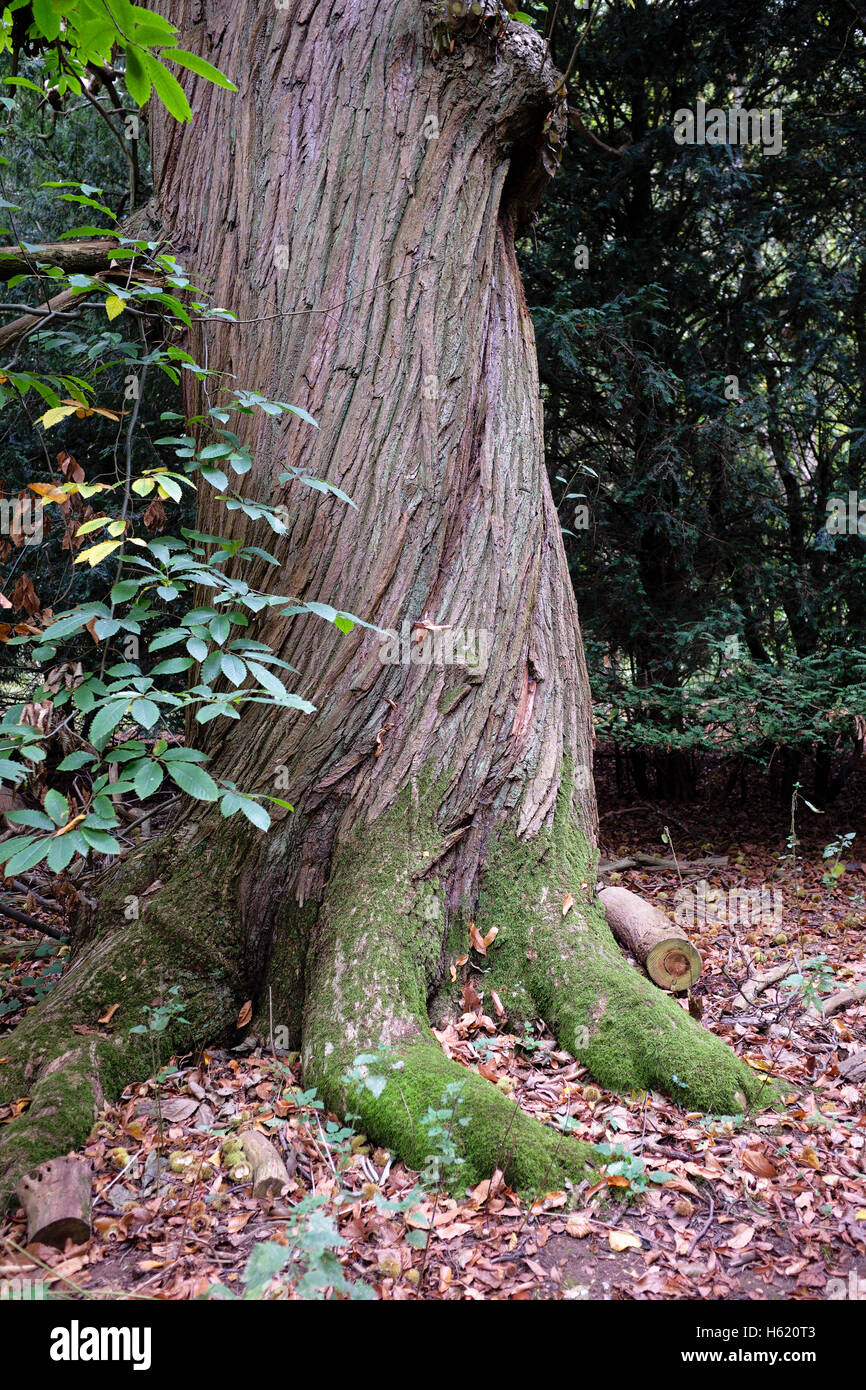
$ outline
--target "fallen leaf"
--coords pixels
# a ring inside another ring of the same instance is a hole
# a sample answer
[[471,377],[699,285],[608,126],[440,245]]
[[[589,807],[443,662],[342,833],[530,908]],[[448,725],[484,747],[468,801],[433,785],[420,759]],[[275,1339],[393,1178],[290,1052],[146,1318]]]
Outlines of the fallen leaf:
[[628,1229],[618,1229],[609,1232],[609,1242],[611,1249],[617,1252],[622,1252],[631,1248],[642,1249],[642,1243],[640,1237]]
[[566,1221],[566,1231],[569,1236],[579,1239],[583,1238],[589,1234],[592,1226],[590,1218],[583,1213],[574,1212],[570,1214]]
[[747,1225],[738,1225],[734,1234],[727,1243],[727,1248],[734,1250],[742,1250],[750,1243],[755,1234],[755,1228]]
[[246,1001],[242,1007],[236,1020],[236,1027],[239,1029],[244,1027],[251,1021],[253,1009],[251,1001]]
[[750,1148],[745,1150],[742,1157],[743,1165],[756,1176],[770,1178],[777,1176],[778,1171],[762,1148]]

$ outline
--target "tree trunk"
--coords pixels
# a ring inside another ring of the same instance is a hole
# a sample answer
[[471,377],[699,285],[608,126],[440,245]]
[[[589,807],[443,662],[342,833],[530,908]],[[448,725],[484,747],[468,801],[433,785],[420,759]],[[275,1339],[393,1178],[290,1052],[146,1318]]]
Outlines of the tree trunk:
[[[445,1057],[429,1028],[428,1010],[448,996],[450,958],[467,950],[469,921],[500,929],[485,963],[512,1022],[541,1016],[604,1085],[669,1090],[691,1108],[740,1109],[757,1090],[748,1068],[624,962],[596,901],[590,697],[571,585],[545,469],[533,333],[516,264],[514,235],[527,225],[556,155],[564,114],[541,37],[500,13],[446,21],[455,49],[433,61],[436,8],[419,0],[350,0],[337,8],[298,0],[285,10],[239,1],[208,6],[171,4],[181,41],[239,81],[239,96],[191,78],[192,125],[181,127],[156,108],[150,126],[161,218],[174,251],[241,324],[195,327],[191,350],[215,372],[311,412],[320,426],[255,413],[238,426],[256,461],[244,494],[288,508],[290,534],[278,542],[279,571],[262,562],[242,571],[248,584],[350,610],[382,628],[413,633],[402,649],[359,627],[347,636],[323,620],[262,618],[256,635],[296,669],[295,687],[318,708],[313,717],[250,705],[239,724],[218,720],[197,734],[219,773],[243,789],[288,796],[267,835],[197,806],[165,841],[123,866],[101,901],[98,936],[10,1042],[0,1087],[31,1086],[31,1111],[6,1129],[0,1168],[8,1177],[83,1138],[99,1094],[149,1071],[147,1042],[127,1035],[143,1003],[167,984],[180,984],[185,1006],[165,1045],[181,1050],[215,1035],[248,997],[301,1049],[306,1080],[337,1110],[355,1109],[369,1135],[419,1166],[430,1148],[421,1116],[459,1081],[470,1121],[461,1131],[467,1181],[498,1166],[527,1190],[582,1172],[588,1151],[523,1115],[494,1085]],[[358,507],[277,480],[287,461],[339,485]],[[466,645],[439,660],[419,621],[451,626]],[[111,1036],[83,1037],[70,1031],[119,1001]],[[378,1052],[384,1090],[357,1081],[356,1056]],[[198,521],[203,530],[226,532],[226,514],[204,493]],[[230,534],[246,536],[250,524],[234,512]],[[188,381],[188,412],[200,409],[196,383]],[[75,1102],[58,1106],[60,1078]]]

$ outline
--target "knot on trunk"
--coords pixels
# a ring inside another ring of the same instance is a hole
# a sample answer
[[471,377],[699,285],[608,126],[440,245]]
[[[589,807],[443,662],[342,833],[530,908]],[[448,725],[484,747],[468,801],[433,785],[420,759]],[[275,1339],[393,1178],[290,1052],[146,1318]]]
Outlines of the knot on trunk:
[[517,231],[528,225],[550,178],[555,174],[562,159],[567,121],[567,104],[562,77],[551,61],[545,40],[529,25],[509,18],[516,8],[513,0],[506,5],[497,0],[432,0],[433,55],[454,82],[465,87],[469,101],[481,88],[493,102],[493,126],[499,147],[512,158],[502,209],[510,214]]

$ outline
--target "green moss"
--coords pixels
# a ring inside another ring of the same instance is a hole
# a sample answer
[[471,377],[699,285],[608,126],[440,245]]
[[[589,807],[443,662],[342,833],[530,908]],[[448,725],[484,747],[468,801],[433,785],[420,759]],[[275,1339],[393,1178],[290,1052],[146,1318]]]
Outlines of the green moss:
[[[479,918],[481,932],[498,925],[497,950],[492,953],[493,983],[513,1017],[525,1017],[527,992],[535,1008],[553,1030],[560,1045],[582,1061],[600,1084],[618,1091],[659,1089],[688,1108],[734,1113],[774,1099],[765,1078],[756,1076],[725,1044],[691,1019],[674,999],[660,991],[626,962],[610,931],[595,896],[592,853],[586,836],[573,819],[568,781],[564,777],[552,830],[527,842],[507,832],[493,850],[484,876]],[[570,893],[575,903],[564,916],[562,904]]]
[[[427,991],[441,968],[443,924],[438,886],[424,875],[424,860],[435,857],[438,841],[430,808],[438,805],[438,790],[430,787],[427,798],[407,793],[381,821],[359,833],[335,860],[309,945],[303,1051],[305,1084],[315,1086],[333,1110],[358,1109],[367,1133],[417,1167],[423,1166],[432,1148],[421,1119],[430,1106],[439,1107],[445,1087],[456,1082],[463,1088],[468,1125],[454,1127],[466,1161],[459,1180],[462,1186],[490,1175],[496,1165],[506,1168],[510,1180],[527,1192],[560,1186],[565,1177],[582,1177],[591,1151],[528,1117],[489,1081],[446,1057],[430,1034],[426,1010]],[[388,1081],[380,1097],[345,1082],[358,1054],[386,1052],[381,1071]]]
[[[116,876],[100,910],[100,921],[116,929],[90,940],[43,1003],[28,1013],[0,1052],[10,1060],[0,1068],[0,1103],[31,1094],[30,1108],[0,1132],[0,1181],[6,1190],[34,1163],[83,1143],[103,1097],[114,1098],[130,1081],[153,1074],[156,1060],[149,1036],[129,1031],[147,1021],[142,1009],[177,984],[182,1012],[160,1037],[159,1054],[161,1062],[210,1038],[234,1018],[242,997],[245,935],[233,898],[236,881],[212,846],[200,845],[163,871],[165,886],[150,898],[143,892],[157,866],[151,856],[133,872]],[[73,1032],[73,1024],[97,1030],[90,1034]],[[110,1025],[98,1022],[113,1007]],[[139,896],[129,893],[131,884],[137,884]],[[127,918],[131,905],[140,915]]]
[[303,1052],[305,1071],[318,1086],[320,1076],[349,1069],[356,1054],[378,1044],[391,1045],[416,1033],[421,1019],[426,1027],[426,995],[439,969],[444,928],[437,885],[423,879],[425,860],[434,861],[439,842],[431,810],[438,804],[436,789],[428,786],[405,792],[391,810],[373,825],[363,828],[335,858],[326,892],[311,938],[308,960]]
[[[529,1197],[560,1188],[564,1181],[578,1182],[599,1162],[593,1147],[550,1129],[528,1115],[484,1077],[446,1057],[435,1041],[422,1040],[388,1057],[381,1065],[372,1064],[369,1071],[388,1079],[384,1089],[378,1097],[365,1087],[352,1088],[351,1105],[357,1108],[364,1131],[379,1144],[395,1149],[409,1165],[422,1170],[437,1153],[437,1138],[431,1139],[423,1120],[429,1109],[447,1109],[455,1115],[450,1131],[463,1162],[454,1172],[450,1187],[458,1191],[483,1179],[499,1167],[516,1190]],[[455,1105],[448,1095],[448,1087],[459,1087],[460,1101]]]

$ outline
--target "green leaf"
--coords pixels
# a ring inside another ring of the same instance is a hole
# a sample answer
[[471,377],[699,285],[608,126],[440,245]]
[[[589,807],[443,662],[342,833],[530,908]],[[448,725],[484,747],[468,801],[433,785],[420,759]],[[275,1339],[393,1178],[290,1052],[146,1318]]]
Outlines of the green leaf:
[[270,693],[280,699],[284,698],[286,694],[286,689],[282,682],[270,671],[259,662],[248,659],[248,668],[258,679],[261,685]]
[[221,653],[221,670],[228,680],[236,687],[240,686],[246,675],[246,668],[245,663],[235,656],[229,653]]
[[112,732],[124,716],[127,708],[127,700],[111,702],[102,706],[94,717],[90,729],[90,741],[96,748],[101,750],[107,742]]
[[34,24],[42,35],[47,39],[53,41],[59,37],[62,12],[60,7],[56,8],[51,0],[33,0],[32,10]]
[[210,633],[213,640],[220,645],[226,640],[230,632],[230,622],[228,617],[224,614],[216,617],[210,624]]
[[251,797],[241,797],[240,802],[240,809],[249,821],[258,828],[264,831],[269,829],[271,822],[271,818],[267,810]]
[[149,729],[159,720],[160,712],[158,705],[147,699],[134,700],[131,709],[132,717],[142,726]]
[[207,643],[197,637],[190,637],[186,643],[187,650],[195,661],[202,662],[207,657],[209,649]]
[[169,112],[181,123],[191,120],[192,113],[186,95],[175,77],[151,53],[144,53],[145,66],[157,94]]
[[12,877],[33,867],[44,859],[48,853],[51,842],[48,838],[41,838],[27,848],[16,853],[4,866],[4,873],[6,877]]
[[148,760],[137,771],[134,778],[134,786],[135,794],[140,801],[144,801],[158,789],[164,778],[164,770],[159,763]]
[[50,870],[55,873],[59,873],[66,868],[76,853],[75,845],[72,834],[52,839],[47,858],[47,863]]
[[237,86],[214,66],[201,57],[182,48],[163,49],[161,56],[170,60],[198,75],[206,78],[218,86],[233,91],[238,91]]
[[114,838],[103,831],[91,829],[86,823],[80,827],[83,838],[90,847],[102,853],[117,854],[122,853],[122,845]]
[[46,793],[43,804],[45,810],[58,828],[66,824],[69,819],[69,807],[67,799],[55,789],[49,789]]
[[30,826],[36,828],[53,830],[56,826],[49,816],[39,811],[25,809],[23,810],[10,811],[6,813],[6,819],[13,824]]
[[181,673],[189,669],[194,664],[192,657],[175,657],[162,662],[153,667],[150,674],[153,676],[172,675]]
[[218,786],[205,770],[195,764],[184,761],[173,761],[168,764],[168,772],[173,781],[186,793],[198,800],[210,802],[217,800],[220,794]]
[[264,1289],[270,1282],[272,1278],[282,1270],[292,1256],[292,1247],[278,1244],[274,1242],[260,1242],[253,1247],[243,1273],[243,1280],[248,1294]]
[[58,765],[58,771],[77,771],[82,767],[90,764],[94,762],[94,755],[84,751],[79,751],[67,755]]
[[152,87],[151,81],[140,55],[136,48],[130,44],[126,50],[126,60],[125,83],[128,92],[137,105],[142,106],[146,103],[150,96]]

